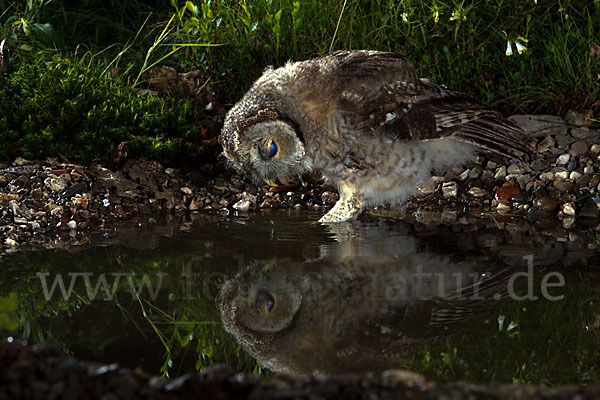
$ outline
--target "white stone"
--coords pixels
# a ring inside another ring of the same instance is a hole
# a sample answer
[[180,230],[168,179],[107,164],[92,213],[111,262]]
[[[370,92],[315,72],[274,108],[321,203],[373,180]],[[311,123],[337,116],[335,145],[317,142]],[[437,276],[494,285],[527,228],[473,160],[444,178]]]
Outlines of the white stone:
[[557,178],[565,180],[569,178],[569,172],[567,171],[559,171],[555,173],[555,175]]
[[572,171],[569,176],[569,179],[574,180],[575,180],[579,179],[582,175],[581,173],[576,171]]
[[68,227],[73,230],[76,229],[77,229],[77,222],[73,220],[70,220],[67,224]]
[[234,209],[240,212],[247,212],[250,208],[251,202],[247,199],[242,199],[235,203],[233,206]]
[[506,176],[506,168],[505,166],[501,166],[501,167],[497,169],[495,175],[494,174],[494,179],[499,180],[503,180]]
[[468,194],[474,197],[479,198],[483,197],[489,194],[488,193],[485,189],[484,189],[477,187],[472,187],[468,192]]
[[561,205],[561,211],[566,215],[571,216],[575,216],[575,208],[574,203],[570,202],[568,202]]
[[566,153],[561,155],[557,158],[556,163],[558,165],[567,165],[570,160],[570,154]]
[[60,178],[49,177],[44,180],[44,184],[51,190],[55,192],[63,192],[66,188],[68,184],[64,179]]

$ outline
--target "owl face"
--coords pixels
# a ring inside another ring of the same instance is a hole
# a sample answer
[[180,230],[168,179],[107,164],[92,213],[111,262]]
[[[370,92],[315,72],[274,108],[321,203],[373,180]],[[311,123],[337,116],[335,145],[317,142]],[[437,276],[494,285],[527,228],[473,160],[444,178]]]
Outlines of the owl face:
[[[248,120],[239,124],[232,130],[226,124],[223,131],[234,132],[230,135],[223,133],[218,139],[223,146],[225,156],[233,163],[235,168],[243,172],[250,172],[270,185],[274,187],[277,176],[298,174],[304,171],[303,160],[306,151],[293,125],[286,121],[278,119],[272,119],[256,122],[249,118]],[[256,116],[261,117],[260,113]]]
[[276,335],[287,330],[293,322],[300,309],[302,298],[297,288],[289,282],[280,280],[274,281],[265,277],[261,277],[250,285],[237,280],[232,280],[225,283],[220,292],[217,302],[223,311],[223,321],[226,328],[237,331],[239,335],[244,337],[249,341],[254,341],[259,338],[258,342],[263,344],[274,340]]

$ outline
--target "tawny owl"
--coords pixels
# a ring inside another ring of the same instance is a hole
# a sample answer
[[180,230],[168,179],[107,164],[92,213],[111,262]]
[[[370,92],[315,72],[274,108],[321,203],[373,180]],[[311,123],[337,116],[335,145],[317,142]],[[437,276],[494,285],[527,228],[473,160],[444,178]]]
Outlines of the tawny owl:
[[340,199],[320,222],[337,222],[356,218],[365,206],[403,202],[416,192],[418,184],[430,177],[432,170],[455,166],[473,158],[477,150],[505,158],[520,158],[528,151],[519,128],[504,120],[501,115],[467,96],[418,78],[406,57],[392,53],[372,51],[341,51],[303,62],[290,63],[278,69],[267,69],[246,94],[227,114],[219,141],[224,149],[224,154],[238,171],[251,172],[272,186],[277,176],[301,174],[310,171],[319,172],[339,189]]
[[[492,270],[489,263],[473,261],[453,262],[447,257],[417,251],[413,238],[396,236],[355,247],[355,257],[345,262],[336,262],[340,249],[335,247],[325,252],[327,256],[317,260],[301,263],[255,263],[238,274],[237,278],[225,282],[218,297],[217,302],[225,329],[234,336],[247,352],[273,371],[294,374],[326,375],[346,372],[375,371],[402,367],[418,346],[449,335],[469,325],[472,320],[491,308],[507,293],[508,269]],[[482,271],[488,272],[482,279]]]

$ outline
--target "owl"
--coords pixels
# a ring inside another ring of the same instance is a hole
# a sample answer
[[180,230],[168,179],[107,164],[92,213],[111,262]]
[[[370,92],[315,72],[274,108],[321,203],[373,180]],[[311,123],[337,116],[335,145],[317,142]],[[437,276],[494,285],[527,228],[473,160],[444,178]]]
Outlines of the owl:
[[339,190],[339,200],[319,222],[330,223],[355,219],[366,206],[402,203],[417,191],[418,185],[430,177],[432,171],[456,166],[474,158],[477,152],[504,159],[525,157],[531,147],[524,142],[522,131],[495,112],[468,96],[418,78],[406,57],[394,53],[373,51],[340,51],[307,61],[291,63],[277,69],[268,68],[236,105],[227,113],[219,141],[230,164],[239,171],[248,172],[272,186],[278,176],[318,172]]
[[299,263],[287,262],[255,262],[238,273],[237,277],[224,283],[217,298],[217,303],[225,330],[233,335],[248,353],[273,371],[295,375],[328,375],[348,372],[383,371],[387,369],[403,367],[419,346],[449,335],[471,324],[472,320],[496,305],[506,294],[508,270],[492,270],[489,262],[473,261],[454,262],[447,257],[417,250],[412,237],[396,236],[355,246],[355,257],[339,262],[339,246],[332,246],[321,259]]

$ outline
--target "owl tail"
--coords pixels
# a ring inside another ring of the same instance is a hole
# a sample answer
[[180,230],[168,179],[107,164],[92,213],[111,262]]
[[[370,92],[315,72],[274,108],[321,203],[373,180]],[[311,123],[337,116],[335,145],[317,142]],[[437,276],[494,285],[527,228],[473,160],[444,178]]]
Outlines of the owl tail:
[[509,121],[493,116],[482,116],[476,120],[468,122],[459,126],[450,136],[456,140],[469,143],[474,144],[479,152],[484,154],[490,158],[500,161],[505,161],[512,158],[523,161],[528,161],[532,159],[535,149],[533,144],[522,130]]

